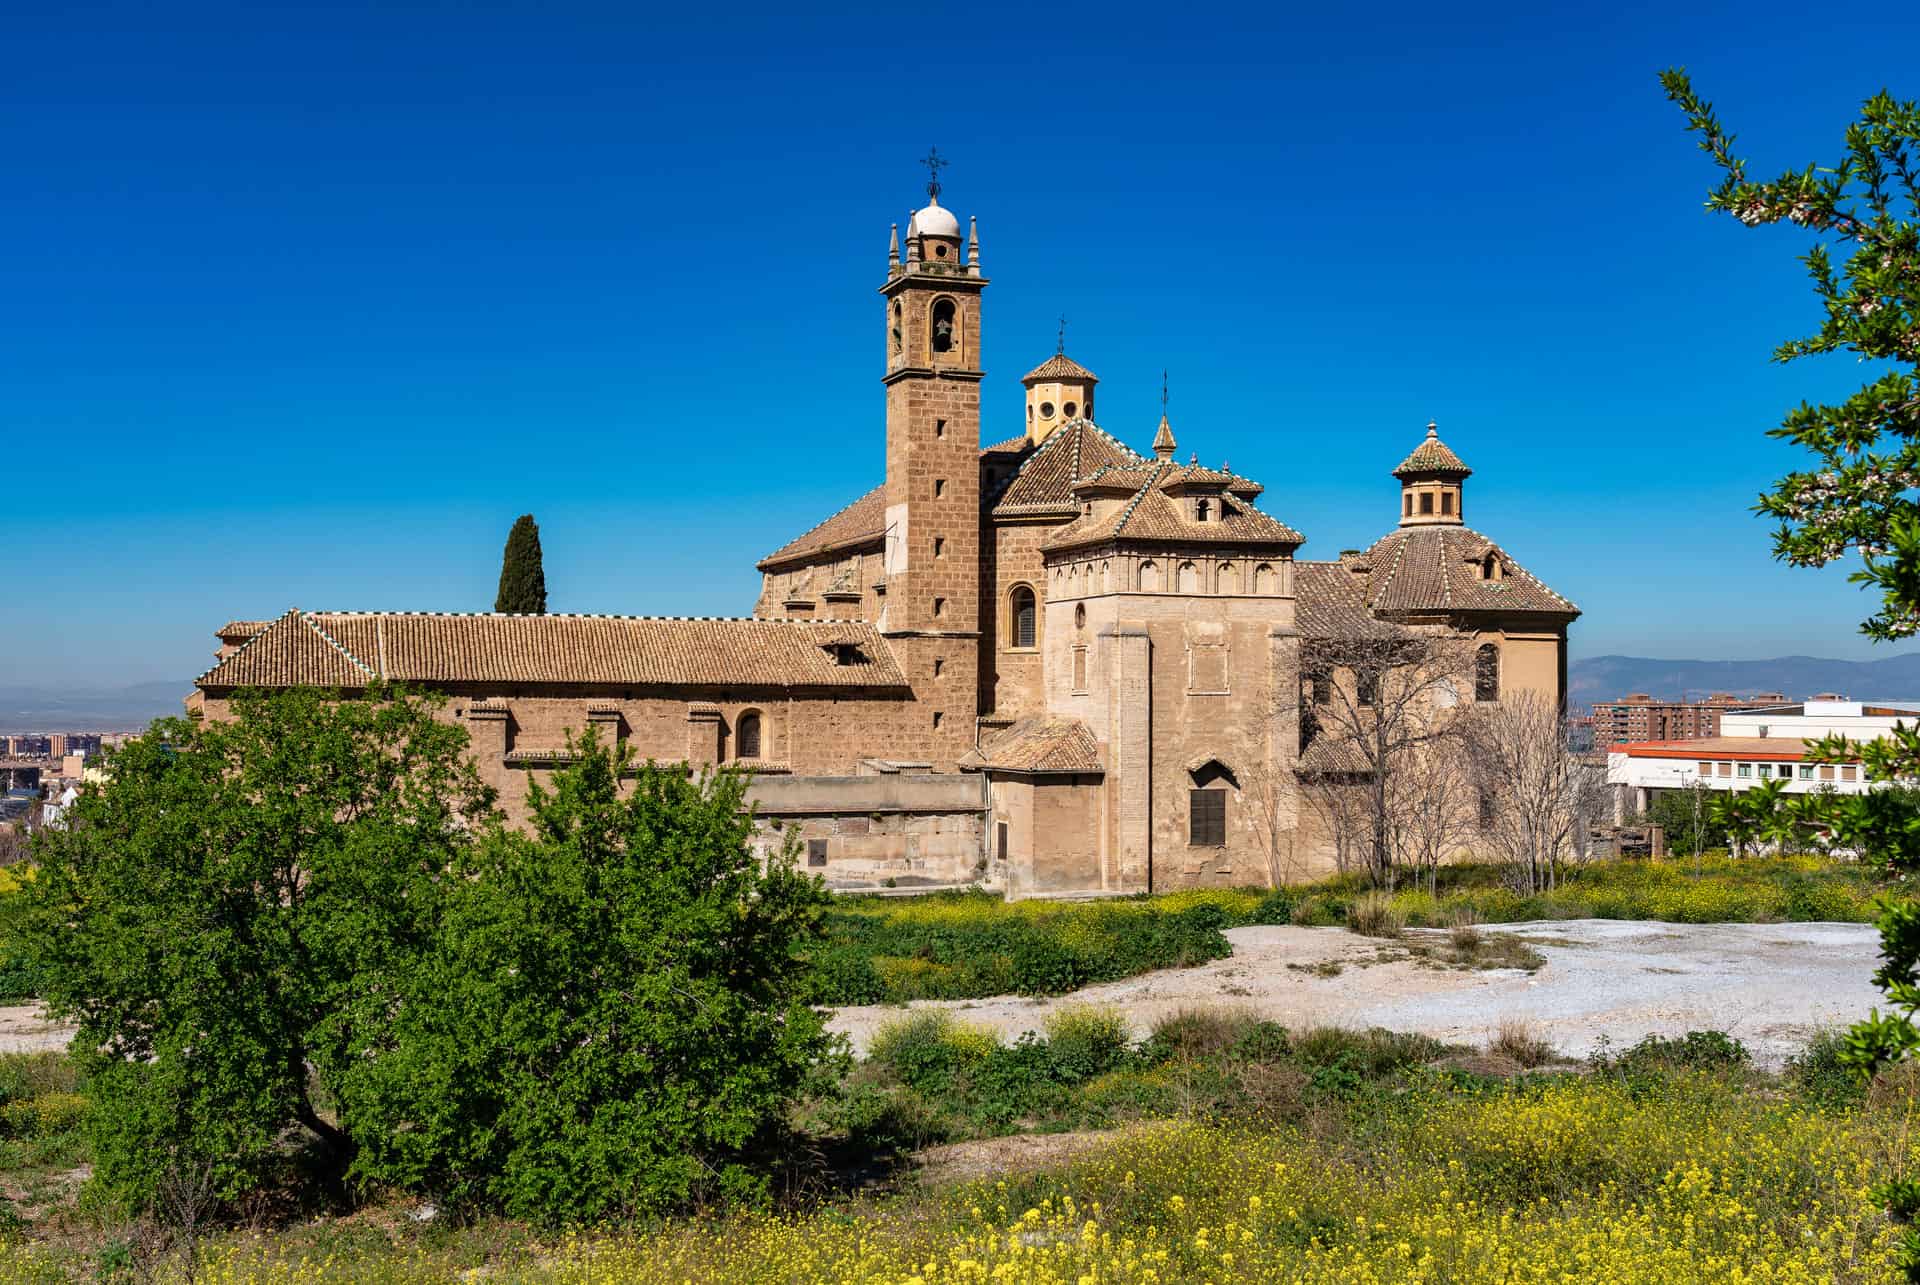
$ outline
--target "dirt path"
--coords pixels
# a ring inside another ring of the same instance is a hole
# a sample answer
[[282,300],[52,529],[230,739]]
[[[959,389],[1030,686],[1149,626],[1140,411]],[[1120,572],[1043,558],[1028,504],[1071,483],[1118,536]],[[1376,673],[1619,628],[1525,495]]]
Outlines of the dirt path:
[[0,1052],[32,1052],[65,1048],[73,1033],[73,1028],[50,1023],[45,1020],[38,1004],[0,1006]]
[[[910,1007],[945,1007],[1011,1037],[1042,1028],[1048,1013],[1066,1004],[1111,1005],[1125,1013],[1139,1035],[1167,1014],[1194,1005],[1239,1005],[1290,1027],[1329,1024],[1423,1032],[1445,1040],[1480,1046],[1504,1018],[1526,1019],[1563,1054],[1583,1058],[1604,1038],[1619,1048],[1652,1033],[1672,1035],[1695,1029],[1723,1029],[1745,1042],[1762,1063],[1777,1066],[1817,1030],[1852,1021],[1883,1000],[1868,979],[1877,966],[1878,936],[1871,924],[1686,924],[1577,920],[1486,927],[1483,932],[1511,932],[1526,938],[1548,961],[1539,971],[1442,971],[1410,961],[1376,962],[1384,944],[1337,928],[1250,927],[1227,930],[1234,955],[1198,968],[1161,971],[1044,1001],[1010,996],[972,1001],[925,1001]],[[831,1023],[863,1051],[878,1026],[901,1015],[903,1005],[839,1008]]]

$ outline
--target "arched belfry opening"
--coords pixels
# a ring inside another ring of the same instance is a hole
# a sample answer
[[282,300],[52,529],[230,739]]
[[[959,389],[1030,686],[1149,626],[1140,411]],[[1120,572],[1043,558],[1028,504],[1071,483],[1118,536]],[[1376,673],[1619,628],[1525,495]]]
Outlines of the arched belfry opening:
[[935,302],[932,309],[930,334],[932,352],[937,353],[948,353],[954,350],[958,340],[956,305],[952,299],[941,298]]

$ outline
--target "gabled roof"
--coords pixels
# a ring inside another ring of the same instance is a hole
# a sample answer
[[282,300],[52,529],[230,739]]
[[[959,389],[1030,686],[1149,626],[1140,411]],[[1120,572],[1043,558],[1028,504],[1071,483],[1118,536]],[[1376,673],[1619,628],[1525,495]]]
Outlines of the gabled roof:
[[1023,376],[1022,383],[1027,384],[1051,380],[1071,380],[1097,384],[1097,377],[1090,371],[1062,353],[1057,353]]
[[[1094,474],[1087,482],[1097,484],[1113,481],[1139,485],[1133,497],[1103,515],[1083,515],[1054,534],[1041,547],[1048,551],[1118,540],[1138,540],[1260,546],[1299,546],[1305,536],[1254,507],[1249,496],[1234,490],[1233,483],[1244,481],[1229,473],[1164,462],[1122,466]],[[1169,491],[1196,485],[1223,489],[1236,498],[1217,500],[1218,512],[1207,522],[1196,521]]]
[[1395,627],[1378,619],[1369,611],[1365,594],[1367,580],[1343,562],[1295,561],[1296,625],[1304,637],[1325,639],[1383,637],[1395,632]]
[[1079,510],[1073,492],[1074,483],[1109,468],[1141,463],[1141,457],[1087,419],[1077,417],[1047,437],[1010,477],[992,504],[994,516],[1046,515],[1071,516]]
[[[905,679],[875,627],[864,621],[544,615],[308,612],[293,609],[195,681],[200,689],[297,686],[360,689],[379,679],[427,684],[472,683],[532,685],[905,688]],[[832,649],[852,645],[851,662],[841,664]]]
[[832,551],[862,546],[880,541],[884,537],[885,521],[884,486],[878,486],[757,563],[758,569],[767,570],[777,564],[809,558]]
[[[1347,610],[1341,604],[1348,584],[1358,584],[1368,611],[1388,616],[1425,613],[1530,612],[1571,618],[1580,614],[1577,606],[1545,585],[1486,536],[1461,524],[1404,527],[1390,532],[1353,560],[1340,563],[1297,563],[1296,574],[1303,607],[1311,590],[1322,600],[1313,610],[1329,614]],[[1482,580],[1479,567],[1489,553],[1501,562],[1501,579]]]
[[1406,480],[1418,476],[1433,475],[1463,478],[1471,475],[1471,471],[1457,455],[1437,438],[1437,424],[1430,422],[1426,437],[1393,472],[1394,476]]
[[1036,716],[1017,721],[960,760],[962,770],[986,770],[1036,774],[1104,772],[1092,733],[1081,720],[1055,716]]

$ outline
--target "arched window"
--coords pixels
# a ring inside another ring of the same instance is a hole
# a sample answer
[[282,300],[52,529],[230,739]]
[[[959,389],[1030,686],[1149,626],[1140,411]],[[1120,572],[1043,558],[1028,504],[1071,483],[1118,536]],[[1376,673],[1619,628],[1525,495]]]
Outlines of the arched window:
[[1187,593],[1197,592],[1200,588],[1198,574],[1195,564],[1191,562],[1183,562],[1178,566],[1176,587],[1178,592]]
[[1215,759],[1190,772],[1191,784],[1189,795],[1189,844],[1196,847],[1224,847],[1227,842],[1227,804],[1231,786],[1237,789],[1237,784],[1230,770]]
[[1494,552],[1489,551],[1482,560],[1481,567],[1481,576],[1483,580],[1494,581],[1500,579],[1502,567]]
[[735,757],[739,759],[759,759],[762,752],[762,721],[759,713],[750,711],[741,714],[737,720],[735,732]]
[[940,299],[933,305],[931,332],[932,350],[937,353],[945,353],[953,350],[957,334],[956,306],[951,299]]
[[1499,668],[1499,649],[1495,644],[1487,643],[1476,649],[1474,665],[1474,681],[1475,701],[1490,702],[1499,700],[1500,683]]
[[900,302],[896,300],[892,305],[891,328],[891,352],[897,355],[901,352],[903,344],[902,311]]
[[1270,565],[1263,563],[1257,566],[1254,572],[1253,591],[1257,594],[1266,594],[1274,592],[1274,574]]
[[1151,560],[1146,560],[1139,563],[1138,574],[1139,588],[1143,591],[1156,591],[1159,587],[1159,573],[1156,564]]
[[1216,580],[1216,592],[1224,594],[1238,594],[1240,590],[1240,572],[1235,564],[1223,563],[1218,570]]
[[1036,645],[1037,618],[1035,594],[1031,588],[1021,585],[1014,588],[1010,595],[1010,642],[1013,647],[1030,648]]

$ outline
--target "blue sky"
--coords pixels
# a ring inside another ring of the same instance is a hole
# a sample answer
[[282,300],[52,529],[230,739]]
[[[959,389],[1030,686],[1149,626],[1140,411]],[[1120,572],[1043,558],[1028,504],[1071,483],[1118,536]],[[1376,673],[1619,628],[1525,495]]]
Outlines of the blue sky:
[[1786,5],[1084,7],[848,9],[387,4],[359,6],[0,6],[0,421],[14,574],[0,606],[0,682],[129,683],[198,673],[223,620],[307,608],[487,610],[511,519],[539,516],[554,610],[744,615],[757,589],[753,561],[876,482],[882,473],[880,284],[888,226],[923,197],[917,158],[939,144],[949,206],[979,217],[987,275],[985,437],[1020,431],[1019,375],[1050,352],[1064,311],[1070,352],[1099,373],[1102,426],[1145,448],[1167,367],[1180,446],[1266,482],[1265,508],[1308,533],[1307,557],[1369,542],[1396,519],[1393,467],[1432,418],[1471,465],[1469,518],[1583,608],[1574,654],[1736,657],[1873,654],[1855,628],[1870,606],[1843,574],[1777,567],[1751,503],[1797,454],[1761,435],[1793,401],[1845,392],[1858,367],[1769,364],[1771,346],[1813,321],[1794,231],[1747,232],[1700,211],[1712,173],[1654,81],[1659,67],[1685,63],[1766,173],[1832,155],[1860,99],[1881,86],[1919,96],[1920,11],[1884,6],[1871,25],[1816,22]]

